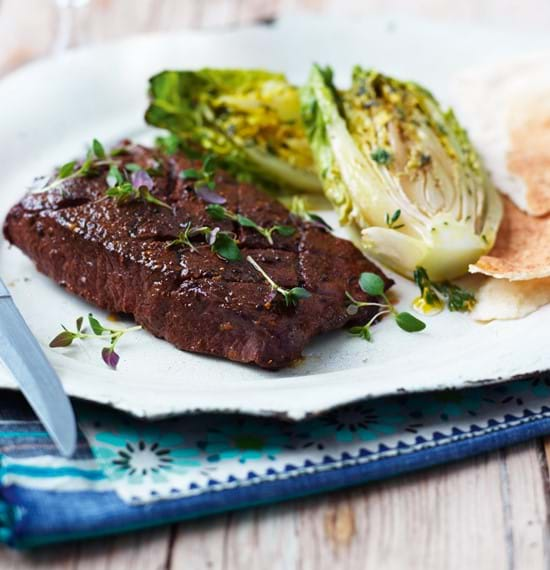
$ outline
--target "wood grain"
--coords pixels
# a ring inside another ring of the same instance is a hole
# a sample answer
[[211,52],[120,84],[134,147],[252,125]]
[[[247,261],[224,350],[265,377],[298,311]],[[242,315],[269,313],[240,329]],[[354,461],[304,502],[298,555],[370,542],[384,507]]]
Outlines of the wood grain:
[[546,484],[541,466],[541,455],[536,442],[461,463],[358,489],[227,516],[216,520],[178,525],[173,551],[173,560],[187,560],[193,569],[259,567],[263,569],[288,568],[319,570],[339,568],[432,569],[462,570],[466,568],[545,568],[545,543],[547,532]]
[[[146,569],[299,569],[308,570],[372,568],[404,570],[523,569],[535,570],[550,567],[549,537],[550,497],[549,467],[550,437],[448,466],[364,487],[282,505],[262,508],[123,536],[43,549],[29,555],[0,549],[0,569],[5,570],[40,568],[137,570]],[[543,0],[416,0],[198,0],[91,0],[88,6],[68,14],[73,24],[68,44],[75,46],[117,38],[128,34],[195,27],[237,25],[289,13],[297,9],[350,15],[367,14],[383,9],[486,24],[497,23],[524,30],[548,30],[550,26],[550,3]],[[58,13],[52,0],[0,0],[0,76],[25,62],[50,53],[60,33]]]

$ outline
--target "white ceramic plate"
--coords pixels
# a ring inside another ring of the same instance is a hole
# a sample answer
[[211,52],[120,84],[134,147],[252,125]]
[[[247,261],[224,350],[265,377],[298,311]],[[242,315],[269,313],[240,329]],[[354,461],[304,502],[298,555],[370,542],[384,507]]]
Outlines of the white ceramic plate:
[[[48,341],[58,332],[60,323],[72,324],[76,317],[92,310],[102,318],[106,315],[67,293],[38,273],[28,259],[2,241],[0,253],[0,270],[21,310],[57,370],[68,393],[151,418],[194,411],[230,410],[296,419],[356,399],[394,393],[469,386],[473,383],[505,380],[521,374],[550,369],[550,349],[547,332],[550,325],[550,306],[522,320],[478,325],[465,315],[444,313],[429,320],[427,331],[416,335],[405,334],[388,320],[376,326],[375,343],[369,344],[340,331],[320,338],[307,347],[303,364],[274,373],[218,359],[182,352],[142,331],[122,341],[120,348],[122,358],[117,373],[110,371],[99,358],[100,346],[91,342],[57,352],[47,348]],[[86,145],[94,136],[108,143],[125,136],[144,135],[142,116],[146,106],[147,77],[165,68],[198,68],[204,66],[264,67],[285,72],[293,82],[302,83],[313,61],[332,64],[341,82],[348,78],[353,64],[378,67],[384,71],[424,83],[445,101],[449,74],[469,64],[548,47],[550,39],[430,24],[422,21],[387,17],[353,22],[296,18],[269,28],[255,28],[222,33],[198,32],[132,38],[119,43],[88,48],[23,68],[0,82],[0,216],[21,197],[34,175],[48,173],[52,167],[82,153]],[[401,297],[400,308],[407,308],[415,294],[415,287],[398,277],[396,287]],[[0,367],[0,386],[14,387],[8,372]]]

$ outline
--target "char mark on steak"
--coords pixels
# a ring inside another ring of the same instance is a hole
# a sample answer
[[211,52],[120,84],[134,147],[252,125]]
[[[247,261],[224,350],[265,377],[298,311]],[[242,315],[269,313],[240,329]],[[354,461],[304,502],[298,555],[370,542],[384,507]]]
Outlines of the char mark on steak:
[[[356,283],[361,272],[375,272],[383,277],[388,288],[392,283],[350,243],[291,215],[281,204],[253,186],[238,183],[222,171],[215,176],[215,191],[225,199],[227,208],[250,218],[261,226],[292,225],[297,229],[292,237],[273,233],[273,245],[252,228],[243,227],[229,220],[213,221],[204,209],[206,205],[194,191],[194,182],[179,178],[182,169],[199,168],[200,164],[181,155],[168,157],[157,151],[128,143],[125,153],[118,159],[154,171],[152,195],[170,205],[170,209],[136,200],[121,205],[105,196],[108,167],[102,166],[93,176],[68,179],[46,192],[28,194],[9,212],[4,225],[5,237],[33,260],[37,268],[70,291],[105,310],[132,314],[136,321],[153,334],[184,350],[218,356],[271,369],[279,369],[299,358],[305,345],[314,336],[349,324],[365,322],[375,314],[372,307],[363,308],[351,317],[346,310],[346,290],[358,299],[369,300]],[[229,262],[217,256],[204,241],[196,241],[196,251],[183,247],[167,247],[189,222],[194,226],[217,226],[236,235],[243,255],[243,261]],[[275,282],[284,288],[303,287],[312,294],[289,308],[280,296],[275,296],[262,276],[245,261],[250,254]]]

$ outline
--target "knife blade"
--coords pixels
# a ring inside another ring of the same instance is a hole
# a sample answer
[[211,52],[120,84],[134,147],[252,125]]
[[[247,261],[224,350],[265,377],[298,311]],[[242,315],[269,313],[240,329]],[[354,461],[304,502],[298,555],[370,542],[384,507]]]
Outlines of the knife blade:
[[69,457],[73,455],[76,447],[77,431],[74,413],[69,399],[65,393],[58,377],[16,306],[6,286],[0,278],[0,357],[13,376],[27,400],[62,455]]

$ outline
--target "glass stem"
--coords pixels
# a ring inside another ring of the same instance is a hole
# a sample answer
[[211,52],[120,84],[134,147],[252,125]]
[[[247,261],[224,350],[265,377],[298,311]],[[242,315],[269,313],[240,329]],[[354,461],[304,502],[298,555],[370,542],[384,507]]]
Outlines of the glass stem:
[[70,45],[71,39],[73,20],[73,13],[72,2],[69,1],[57,0],[57,31],[52,48],[52,55],[55,56],[60,54],[68,49]]

